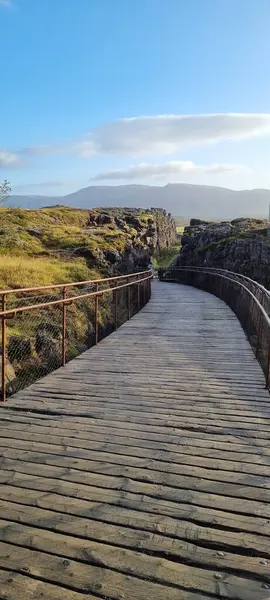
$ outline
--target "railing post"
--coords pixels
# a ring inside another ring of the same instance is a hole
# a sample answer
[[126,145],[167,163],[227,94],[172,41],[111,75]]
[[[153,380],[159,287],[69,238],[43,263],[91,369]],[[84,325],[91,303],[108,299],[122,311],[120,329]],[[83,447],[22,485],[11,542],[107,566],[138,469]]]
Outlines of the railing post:
[[270,370],[270,345],[269,343],[268,352],[267,362],[266,379],[266,389],[269,389]]
[[[97,294],[95,297],[95,313],[94,317],[95,321],[95,346],[98,342],[99,328],[99,298]],[[99,288],[98,283],[96,283],[96,292],[98,292]]]
[[259,326],[257,336],[256,353],[255,352],[256,358],[258,358],[259,352],[259,347],[261,335],[262,321],[262,317],[260,313],[259,322]]
[[[138,281],[137,286],[137,307],[139,313],[140,307],[140,284]],[[138,278],[139,280],[139,277]]]
[[[6,319],[3,315],[2,318],[2,359],[1,378],[2,384],[1,397],[1,401],[4,402],[6,401],[6,375],[7,359],[6,352],[7,354],[6,341]],[[4,293],[2,296],[2,311],[6,311],[6,296]]]
[[128,308],[128,319],[132,318],[131,317],[131,286],[129,285],[127,289],[128,295],[127,294]]
[[[116,290],[113,292],[114,296],[114,329],[116,332],[117,328],[117,316],[118,318],[117,311],[117,290]],[[118,282],[119,281],[116,281],[115,286],[117,286]]]
[[[64,367],[66,363],[66,308],[67,308],[65,303],[63,303],[62,308],[62,366]],[[63,299],[64,300],[65,300],[67,296],[67,291],[65,286],[62,293]]]

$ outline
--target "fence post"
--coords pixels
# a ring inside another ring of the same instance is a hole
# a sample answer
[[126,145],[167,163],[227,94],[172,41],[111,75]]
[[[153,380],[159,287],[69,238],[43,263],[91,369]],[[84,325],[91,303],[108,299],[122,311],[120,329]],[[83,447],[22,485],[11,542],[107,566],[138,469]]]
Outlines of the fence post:
[[[94,317],[95,321],[95,346],[98,342],[99,328],[99,298],[97,294],[95,297],[95,313]],[[99,288],[99,286],[97,282],[96,284],[96,292],[98,292]]]
[[[1,401],[4,402],[6,401],[6,373],[7,359],[6,352],[7,354],[6,341],[6,319],[3,315],[2,318],[2,367],[1,372],[2,370],[1,376],[2,386]],[[6,296],[4,293],[2,296],[2,311],[6,311]]]
[[270,370],[270,345],[269,343],[268,350],[267,364],[266,377],[266,389],[269,389]]
[[[113,292],[114,296],[114,329],[116,332],[117,328],[117,295],[117,290],[116,290]],[[115,286],[119,285],[118,284],[118,281],[116,281]]]
[[259,347],[261,335],[262,321],[262,316],[260,313],[259,322],[259,326],[257,336],[256,353],[256,358],[258,358],[259,352]]
[[[62,366],[64,367],[66,363],[66,308],[67,308],[65,303],[63,303],[62,308]],[[67,291],[65,286],[62,293],[63,299],[64,300],[65,300],[67,296]]]
[[132,318],[131,317],[131,289],[130,284],[127,289],[128,293],[128,298],[127,296],[128,304],[128,319]]
[[[138,281],[137,286],[137,307],[139,313],[140,307],[140,284]],[[139,277],[138,278],[139,280]]]

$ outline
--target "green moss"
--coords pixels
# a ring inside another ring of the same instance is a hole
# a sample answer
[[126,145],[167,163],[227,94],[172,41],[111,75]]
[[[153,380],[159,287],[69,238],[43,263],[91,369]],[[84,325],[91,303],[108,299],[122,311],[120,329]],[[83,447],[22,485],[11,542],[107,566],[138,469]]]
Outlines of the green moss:
[[226,237],[211,243],[200,248],[198,250],[199,253],[203,253],[208,251],[210,250],[214,250],[221,247],[238,241],[252,236],[248,230],[247,232],[243,232],[238,234],[238,235]]

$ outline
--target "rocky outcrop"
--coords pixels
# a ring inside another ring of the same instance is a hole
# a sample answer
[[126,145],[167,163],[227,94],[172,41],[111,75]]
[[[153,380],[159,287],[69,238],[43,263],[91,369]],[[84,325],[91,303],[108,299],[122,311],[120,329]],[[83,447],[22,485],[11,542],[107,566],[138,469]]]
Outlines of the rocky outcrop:
[[[165,210],[156,208],[150,210],[138,209],[128,209],[112,208],[110,209],[98,209],[94,210],[89,213],[89,224],[92,236],[101,227],[107,226],[108,229],[105,242],[107,247],[97,246],[88,257],[88,263],[90,267],[95,266],[107,270],[109,274],[119,273],[124,274],[132,271],[137,268],[145,268],[150,263],[151,257],[165,249],[174,245],[176,240],[177,235],[175,223],[170,214],[168,216]],[[117,231],[122,240],[122,248],[116,248],[115,239],[115,234]],[[75,252],[79,255],[87,257],[83,248],[78,248]],[[110,230],[112,235],[110,240]]]
[[215,223],[192,219],[189,226],[185,228],[182,238],[182,248],[178,260],[178,266],[206,266],[226,269],[244,274],[270,288],[270,225],[268,220],[248,219],[243,218],[225,222]]
[[[29,259],[29,269],[38,273],[47,269],[46,277],[33,278],[33,285],[38,285],[39,280],[45,283],[58,283],[57,279],[51,280],[50,271],[53,271],[58,261],[59,271],[70,270],[70,279],[59,272],[60,281],[92,278],[93,271],[106,276],[122,274],[147,267],[151,257],[174,245],[176,238],[176,228],[174,220],[162,209],[99,208],[91,210],[83,210],[66,207],[57,206],[51,208],[30,211],[0,207],[0,256],[16,257],[24,257],[24,264]],[[12,278],[12,270],[6,280],[2,277],[2,287],[20,287],[20,277]],[[31,287],[31,278],[29,278],[25,287]],[[35,260],[36,270],[33,266],[32,259]]]

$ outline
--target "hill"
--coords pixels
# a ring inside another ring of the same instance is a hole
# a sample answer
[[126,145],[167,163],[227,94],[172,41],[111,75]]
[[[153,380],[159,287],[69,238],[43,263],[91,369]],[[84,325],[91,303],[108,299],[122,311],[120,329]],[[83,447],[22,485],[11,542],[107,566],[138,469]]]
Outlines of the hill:
[[267,217],[270,200],[270,190],[264,189],[236,191],[230,189],[210,186],[183,184],[169,184],[163,187],[159,186],[131,185],[111,186],[90,186],[62,197],[32,196],[23,195],[10,197],[9,205],[18,206],[22,208],[38,208],[58,204],[89,209],[97,207],[109,207],[113,206],[124,207],[138,207],[149,209],[153,206],[161,208],[165,206],[167,210],[175,216],[185,219],[195,217],[214,220],[230,219],[247,216],[254,217]]

